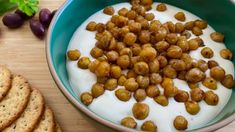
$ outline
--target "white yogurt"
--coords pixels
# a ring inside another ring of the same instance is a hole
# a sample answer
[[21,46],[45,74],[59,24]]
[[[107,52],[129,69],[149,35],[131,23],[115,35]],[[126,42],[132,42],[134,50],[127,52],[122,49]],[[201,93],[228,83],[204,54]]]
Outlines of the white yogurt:
[[[150,109],[149,116],[144,120],[136,120],[138,124],[137,130],[139,129],[143,122],[147,120],[152,120],[157,124],[159,132],[166,132],[177,131],[173,125],[173,120],[177,115],[181,115],[185,117],[188,121],[188,130],[190,130],[204,126],[206,124],[216,117],[227,103],[231,95],[232,91],[222,86],[220,82],[218,82],[218,89],[213,91],[218,94],[220,100],[217,106],[209,106],[203,100],[199,104],[201,108],[200,112],[196,115],[191,115],[186,112],[185,108],[184,103],[180,103],[176,102],[173,98],[169,99],[169,104],[167,107],[163,107],[158,104],[152,99],[147,97],[143,102],[149,105]],[[121,119],[128,116],[133,116],[131,110],[133,105],[136,101],[133,97],[127,102],[123,102],[117,99],[115,95],[115,91],[106,91],[103,95],[98,98],[94,100],[92,104],[88,106],[89,109],[101,117],[105,119],[115,123],[120,124]],[[94,46],[96,41],[95,38],[95,33],[85,30],[87,24],[91,21],[106,23],[109,19],[110,21],[111,16],[103,14],[101,10],[87,19],[77,30],[74,34],[72,38],[68,47],[68,50],[76,49],[80,50],[82,56],[88,56],[91,60],[95,60],[90,56],[90,51]],[[90,92],[92,86],[96,81],[96,76],[88,70],[83,70],[77,67],[77,61],[69,61],[67,58],[67,69],[70,83],[75,93],[79,95],[84,92]],[[220,43],[215,42],[210,39],[210,33],[214,32],[213,28],[209,26],[203,32],[203,36],[199,36],[204,40],[205,45],[211,48],[214,52],[214,57],[210,58],[218,62],[220,66],[224,68],[227,74],[232,74],[233,76],[234,70],[233,63],[220,57],[219,52],[221,49],[225,48],[225,45]],[[166,5],[168,9],[164,12],[159,12],[155,10],[156,3],[153,4],[153,9],[148,12],[154,13],[156,19],[160,20],[163,23],[168,21],[172,21],[175,23],[178,21],[174,18],[174,14],[179,11],[183,11],[186,16],[186,21],[195,20],[200,18],[182,9],[170,5]],[[176,79],[174,79],[175,84],[177,87],[186,91],[190,90],[186,83],[186,82]],[[201,47],[199,49],[190,53],[193,58],[207,60],[200,55]],[[113,5],[116,12],[123,7],[130,9],[131,5],[127,3]],[[208,88],[205,88],[200,82],[200,88],[207,92]],[[196,37],[192,34],[191,38]],[[208,74],[209,70],[206,73]]]

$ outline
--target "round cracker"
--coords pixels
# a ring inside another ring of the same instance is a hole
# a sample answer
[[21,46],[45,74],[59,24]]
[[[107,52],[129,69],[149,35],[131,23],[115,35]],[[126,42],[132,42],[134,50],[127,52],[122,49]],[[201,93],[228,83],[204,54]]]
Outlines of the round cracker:
[[19,75],[13,77],[11,87],[7,94],[0,103],[0,131],[7,127],[8,126],[16,120],[21,114],[24,110],[29,100],[30,92],[31,92],[29,84],[25,78]]
[[8,69],[4,66],[0,66],[0,101],[5,97],[7,93],[10,88],[11,84],[11,73],[9,69]]
[[42,113],[43,115],[44,107],[44,102],[43,97],[40,92],[36,89],[33,89],[32,93],[31,91],[30,99],[27,106],[24,111],[18,119],[8,127],[2,131],[5,132],[30,132],[36,127],[37,123],[41,118]]

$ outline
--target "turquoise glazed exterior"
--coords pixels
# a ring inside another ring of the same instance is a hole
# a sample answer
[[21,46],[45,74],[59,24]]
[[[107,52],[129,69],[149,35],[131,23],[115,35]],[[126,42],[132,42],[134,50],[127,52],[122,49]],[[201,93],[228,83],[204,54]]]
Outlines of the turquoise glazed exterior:
[[[49,67],[54,79],[58,86],[66,97],[78,108],[87,114],[94,119],[108,126],[118,130],[128,130],[128,129],[118,125],[112,123],[101,118],[90,111],[83,105],[82,105],[78,96],[79,95],[75,95],[69,83],[66,67],[66,53],[67,47],[72,36],[81,23],[94,13],[100,10],[106,6],[111,5],[117,3],[124,2],[124,0],[67,0],[64,4],[59,10],[54,18],[52,22],[48,33],[47,48],[47,56]],[[235,5],[229,0],[215,0],[211,1],[199,0],[187,0],[183,1],[179,0],[160,0],[157,2],[162,2],[170,4],[187,10],[208,21],[209,24],[217,31],[224,33],[225,37],[225,43],[228,48],[234,52],[235,50]],[[232,96],[229,102],[224,109],[213,121],[206,125],[198,131],[212,131],[221,127],[222,127],[230,122],[235,119],[235,104],[234,106],[235,98],[235,91],[233,90]],[[235,62],[235,59],[232,61]]]

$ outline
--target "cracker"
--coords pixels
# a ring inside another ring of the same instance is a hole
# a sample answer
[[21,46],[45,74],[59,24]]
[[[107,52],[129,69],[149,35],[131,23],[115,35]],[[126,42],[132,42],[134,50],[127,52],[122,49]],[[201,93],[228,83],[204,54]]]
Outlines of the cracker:
[[4,66],[0,66],[0,101],[5,97],[7,93],[10,88],[11,82],[11,73],[9,69],[8,69]]
[[13,77],[11,87],[7,94],[0,103],[0,131],[7,127],[8,126],[12,123],[18,118],[19,118],[21,114],[24,110],[27,105],[28,101],[29,101],[30,93],[31,92],[29,84],[25,78],[19,75]]
[[55,131],[55,127],[54,116],[52,110],[48,107],[46,106],[44,113],[42,116],[42,117],[38,125],[34,130],[34,132],[53,132]]
[[41,118],[42,113],[43,115],[44,109],[44,102],[43,97],[40,92],[36,89],[33,89],[32,93],[31,91],[30,99],[27,106],[24,111],[21,115],[15,122],[5,129],[4,128],[3,132],[31,132],[36,126],[38,122]]
[[57,121],[56,125],[55,132],[62,132],[62,130],[59,124],[58,123]]

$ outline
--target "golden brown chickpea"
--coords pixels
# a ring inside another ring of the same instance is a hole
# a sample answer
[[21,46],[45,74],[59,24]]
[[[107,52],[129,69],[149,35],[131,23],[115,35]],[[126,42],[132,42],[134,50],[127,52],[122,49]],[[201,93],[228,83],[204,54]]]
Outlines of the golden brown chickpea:
[[116,87],[117,89],[118,84],[117,83],[117,79],[111,78],[109,79],[105,82],[104,87],[106,90],[110,90],[111,91],[115,89]]
[[119,51],[127,46],[125,44],[124,42],[117,42],[116,49],[118,51]]
[[169,33],[171,34],[167,34],[166,39],[166,41],[170,44],[174,44],[178,41],[178,37],[177,34],[173,33]]
[[144,89],[140,89],[136,90],[134,94],[134,98],[135,98],[137,102],[141,102],[141,101],[145,100],[146,97],[146,93]]
[[149,31],[154,33],[159,29],[161,25],[160,21],[156,20],[152,20],[149,28]]
[[144,20],[144,17],[139,15],[138,15],[135,20],[135,21],[140,23],[140,22]]
[[145,16],[146,10],[144,7],[145,6],[138,6],[136,10],[137,13],[142,16]]
[[151,43],[145,43],[147,44],[143,44],[142,47],[141,45],[142,49],[149,48],[150,47],[151,49],[152,45]]
[[172,67],[173,68],[177,71],[184,71],[186,69],[186,65],[184,61],[182,60],[174,59],[174,60],[169,62],[169,63]]
[[90,93],[86,92],[85,92],[81,94],[80,97],[81,100],[83,104],[88,106],[89,105],[92,103],[93,99],[92,95]]
[[128,80],[130,78],[136,78],[137,76],[137,75],[134,70],[132,70],[132,69],[127,72],[127,76]]
[[143,131],[153,132],[157,132],[157,126],[153,123],[155,122],[148,120],[150,121],[146,121],[142,124],[141,129]]
[[91,22],[90,21],[86,27],[86,30],[91,31],[95,31],[96,29],[96,24],[97,26],[96,22],[92,21]]
[[193,101],[199,102],[204,99],[204,91],[199,88],[194,88],[196,89],[192,89],[190,92],[191,98]]
[[177,74],[176,70],[170,65],[167,65],[167,66],[163,68],[163,75],[166,77],[171,78],[173,78],[171,79],[176,78]]
[[169,85],[165,87],[164,90],[164,95],[167,97],[174,97],[178,92],[178,88],[174,86]]
[[155,85],[156,84],[160,84],[162,81],[162,76],[160,74],[156,73],[152,73],[151,75],[150,73],[150,83]]
[[158,60],[156,59],[152,60],[154,61],[149,62],[149,69],[150,73],[155,73],[159,72],[160,66],[160,64]]
[[181,71],[177,74],[177,78],[181,80],[185,80],[186,71]]
[[174,119],[174,123],[173,123],[175,128],[178,130],[186,130],[188,127],[188,121],[182,116],[178,116]]
[[118,80],[118,85],[123,86],[124,86],[124,84],[126,81],[127,80],[125,76],[123,74]]
[[110,62],[114,62],[118,59],[119,55],[116,51],[108,51],[106,54],[107,60]]
[[99,60],[100,62],[104,61],[108,61],[106,56],[102,55],[104,56],[102,56],[96,59]]
[[219,98],[217,94],[216,94],[212,91],[209,91],[205,92],[204,102],[205,101],[208,105],[212,105],[213,106],[217,105],[219,101]]
[[131,92],[130,92],[127,90],[122,88],[115,91],[115,96],[120,100],[125,102],[129,100],[131,97]]
[[134,68],[134,65],[138,62],[140,61],[140,57],[138,56],[133,56],[135,57],[130,57],[130,63],[129,68]]
[[126,34],[130,32],[129,27],[127,26],[125,26],[119,29],[119,34],[121,38],[124,38]]
[[140,62],[138,62],[134,64],[134,69],[135,73],[139,74],[140,75],[144,75],[148,73],[149,72],[149,68],[147,63],[142,61]]
[[113,28],[109,30],[115,39],[118,39],[116,40],[120,39],[121,35],[120,34],[120,29],[117,27],[113,27]]
[[225,71],[222,67],[218,66],[214,67],[210,70],[210,76],[216,80],[219,81],[223,80],[225,76]]
[[104,77],[109,76],[110,70],[110,64],[105,61],[101,61],[103,62],[100,62],[98,66],[96,67],[95,72],[96,76],[99,77]]
[[204,43],[203,39],[199,37],[195,37],[197,38],[194,38],[198,43],[200,47],[206,46],[204,44]]
[[141,49],[140,45],[136,44],[134,44],[131,48],[131,50],[134,56],[138,56],[142,49]]
[[164,77],[162,82],[161,85],[164,89],[165,88],[169,86],[173,86],[174,84],[173,80],[170,78],[168,78]]
[[186,22],[184,26],[185,26],[185,29],[190,30],[192,30],[195,24],[194,21],[188,21],[190,22]]
[[140,3],[142,5],[152,5],[153,1],[154,0],[141,0]]
[[68,58],[73,61],[75,61],[79,59],[81,55],[80,51],[76,49],[74,50],[69,50],[67,53]]
[[88,67],[90,63],[90,59],[87,57],[82,57],[78,62],[77,64],[79,68],[84,69],[88,69]]
[[208,70],[208,66],[207,62],[201,59],[199,60],[198,60],[197,64],[198,62],[198,67],[201,71],[206,72]]
[[95,72],[95,68],[96,69],[100,62],[99,60],[95,60],[89,64],[88,67],[90,71],[94,73]]
[[159,52],[163,52],[167,50],[170,46],[170,44],[168,42],[164,41],[160,41],[155,44],[155,49]]
[[141,24],[137,22],[133,22],[128,25],[129,26],[129,30],[132,32],[137,33],[141,31]]
[[143,103],[135,103],[132,108],[132,112],[134,117],[139,120],[142,120],[146,118],[149,114],[149,106],[147,104]]
[[99,83],[97,83],[93,85],[91,91],[93,97],[96,98],[100,96],[104,93],[104,85]]
[[195,26],[200,27],[198,28],[203,29],[207,28],[207,24],[208,26],[207,21],[201,20],[197,20],[194,22]]
[[190,89],[194,89],[199,87],[199,84],[197,83],[193,83],[187,82],[188,85]]
[[109,21],[106,23],[106,29],[110,31],[111,29],[115,27],[115,24],[113,22]]
[[163,12],[163,11],[167,10],[167,6],[163,3],[159,4],[158,4],[156,8],[157,11]]
[[128,67],[130,64],[130,59],[128,55],[124,55],[120,56],[117,60],[117,65],[118,65],[123,69],[129,68]]
[[[150,26],[149,22],[145,19],[144,19],[139,22],[141,25],[141,27],[143,31],[146,30],[147,31],[148,30]],[[147,36],[143,36],[141,37],[145,37]],[[146,33],[145,35],[147,35]],[[146,41],[145,39],[144,41]]]
[[178,46],[174,45],[171,45],[167,50],[167,55],[168,57],[176,59],[181,57],[183,52],[182,53],[182,49]]
[[178,33],[182,33],[185,29],[184,30],[184,25],[181,23],[177,22],[175,25],[175,32]]
[[131,117],[125,117],[125,118],[121,120],[121,125],[129,128],[134,128],[132,129],[136,128],[137,124],[135,120]]
[[117,79],[121,76],[122,72],[121,68],[119,66],[113,65],[112,64],[110,71],[111,78],[112,77],[116,79]]
[[137,15],[136,11],[132,10],[131,10],[127,12],[126,17],[130,20],[134,20],[135,19]]
[[175,33],[176,28],[174,23],[170,21],[169,21],[165,23],[167,28],[168,28],[171,33]]
[[198,103],[194,101],[189,101],[185,102],[185,107],[187,112],[192,115],[196,115],[200,110],[200,107]]
[[122,8],[118,11],[118,15],[122,16],[126,16],[126,15],[128,11],[128,9],[124,7]]
[[135,79],[134,78],[130,78],[126,80],[124,84],[124,85],[126,89],[127,90],[133,92],[137,90],[139,86]]
[[146,62],[150,62],[154,60],[156,58],[157,54],[157,52],[154,48],[150,47],[147,47],[145,48],[141,51],[139,55],[140,55],[140,58]]
[[212,49],[208,47],[206,47],[201,50],[201,55],[206,58],[212,58],[214,55],[214,53]]
[[187,52],[189,49],[189,44],[187,40],[185,39],[181,39],[183,40],[178,40],[177,42],[177,46],[179,46],[182,50],[182,52]]
[[184,13],[182,12],[177,12],[174,16],[177,20],[181,21],[185,21],[186,18]]
[[191,33],[188,31],[186,30],[182,32],[181,35],[181,36],[185,36],[187,40],[188,39],[191,37]]
[[127,33],[124,37],[123,42],[125,43],[129,46],[131,46],[136,42],[137,38],[135,34],[133,33]]
[[192,39],[188,41],[189,49],[190,50],[195,50],[199,48],[199,44],[198,41],[194,40],[196,39]]
[[[115,25],[119,27],[120,28],[126,26],[128,22],[128,19],[126,17],[122,16],[118,16],[116,21],[114,21]],[[112,20],[112,19],[111,18],[111,20]]]
[[118,15],[113,15],[111,18],[111,22],[116,23],[117,19],[118,19]]
[[103,56],[103,50],[97,47],[95,47],[91,49],[90,53],[92,57],[97,58]]
[[146,92],[147,96],[152,98],[156,97],[160,95],[160,91],[158,87],[154,85],[151,85],[147,87]]
[[200,28],[195,26],[194,28],[193,26],[192,32],[194,35],[199,36],[203,34],[202,28],[201,30]]
[[168,63],[168,62],[165,56],[161,56],[161,55],[157,57],[158,60],[161,68],[165,67]]
[[96,29],[98,33],[103,33],[105,31],[106,27],[106,25],[102,23],[98,23],[96,26]]
[[106,7],[103,11],[103,13],[109,15],[113,15],[114,13],[115,12],[113,7],[110,6]]
[[105,83],[108,79],[108,77],[97,77],[97,81],[96,79],[97,83],[105,84]]
[[157,31],[155,35],[156,41],[160,41],[164,40],[168,32],[166,28],[164,27],[160,27]]
[[230,60],[231,60],[233,55],[232,56],[232,52],[228,49],[222,49],[220,52],[220,56],[225,59]]
[[154,97],[154,101],[156,102],[162,106],[167,106],[169,104],[168,99],[166,96],[162,95]]
[[219,65],[215,60],[209,60],[208,63],[208,68],[210,69]]
[[224,35],[222,33],[218,32],[214,32],[210,34],[211,39],[216,42],[223,42],[224,40]]
[[150,40],[150,32],[146,30],[142,30],[140,33],[138,38],[141,43],[144,44],[149,42]]
[[153,13],[146,13],[145,15],[145,19],[149,21],[152,21],[155,17]]
[[186,74],[185,77],[188,82],[195,83],[202,81],[205,77],[206,76],[205,73],[203,73],[200,69],[196,68],[194,68],[190,69]]
[[184,102],[188,101],[189,97],[189,96],[188,92],[181,90],[180,89],[174,97],[174,99],[178,102]]
[[110,36],[106,35],[104,35],[99,39],[101,40],[97,41],[96,46],[99,48],[103,49],[107,49],[109,46],[111,40]]
[[221,80],[221,84],[227,88],[231,89],[232,88],[234,87],[235,83],[235,82],[232,75],[230,74],[229,74],[225,76],[223,80]]
[[138,75],[140,76],[137,76],[136,80],[139,85],[139,87],[144,89],[148,87],[150,83],[149,77]]
[[132,52],[130,48],[124,48],[119,51],[120,56],[125,55],[132,56]]

